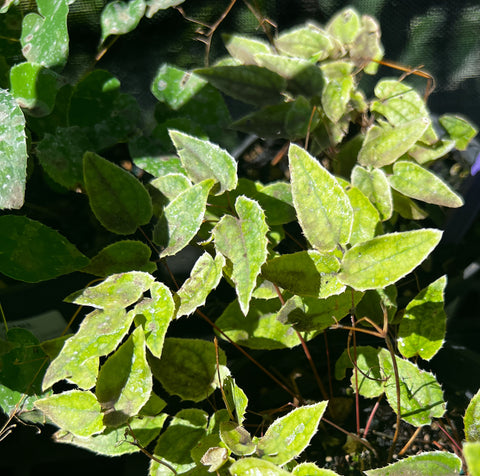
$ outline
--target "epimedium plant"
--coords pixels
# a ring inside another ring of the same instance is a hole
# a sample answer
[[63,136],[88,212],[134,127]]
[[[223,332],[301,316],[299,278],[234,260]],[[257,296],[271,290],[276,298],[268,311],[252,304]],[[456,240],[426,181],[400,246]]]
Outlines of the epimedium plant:
[[[67,0],[37,1],[38,12],[24,16],[18,36],[24,61],[9,63],[15,55],[4,57],[10,87],[1,90],[1,208],[20,210],[0,215],[0,272],[18,281],[39,282],[80,270],[101,280],[66,297],[67,302],[94,309],[86,314],[75,333],[42,343],[25,329],[10,328],[1,342],[0,405],[9,418],[2,432],[9,432],[13,416],[32,422],[56,424],[55,440],[113,456],[142,450],[151,461],[149,474],[324,475],[337,474],[312,462],[296,463],[323,422],[338,415],[337,403],[324,389],[312,359],[322,401],[310,402],[266,371],[298,404],[273,422],[262,435],[251,434],[246,427],[247,396],[229,371],[227,356],[216,341],[170,336],[171,323],[198,315],[210,322],[219,338],[234,344],[248,357],[245,348],[266,350],[304,348],[322,333],[348,329],[345,350],[335,364],[335,377],[341,381],[351,369],[351,386],[356,398],[379,399],[384,395],[396,418],[396,431],[387,457],[364,469],[366,474],[459,474],[465,460],[471,474],[479,474],[479,392],[473,397],[464,417],[465,441],[462,452],[428,452],[393,461],[401,419],[417,429],[445,416],[446,406],[440,382],[419,363],[433,358],[445,340],[444,275],[424,287],[400,310],[397,305],[397,283],[422,265],[439,243],[442,231],[422,226],[432,206],[459,208],[463,202],[459,194],[430,168],[454,148],[464,150],[477,131],[465,119],[452,115],[440,116],[441,133],[434,125],[423,97],[402,79],[379,79],[370,100],[358,85],[362,74],[375,75],[383,53],[377,21],[350,8],[339,12],[324,28],[310,22],[266,40],[233,35],[223,38],[229,55],[212,66],[189,71],[167,64],[161,65],[150,89],[158,101],[153,131],[142,130],[140,111],[133,97],[120,91],[120,82],[106,70],[93,69],[72,85],[60,74],[68,59]],[[52,183],[86,197],[92,214],[113,239],[96,254],[88,257],[55,229],[29,217],[23,206],[28,160],[32,167],[41,167]],[[239,176],[237,159],[228,151],[239,142],[234,131],[281,141],[290,179],[264,183]],[[101,15],[101,50],[110,36],[128,33],[146,16],[182,2],[136,1],[107,3]],[[160,278],[156,268],[191,245],[201,250],[185,281],[177,287]],[[233,287],[237,297],[215,316],[207,316],[200,310],[223,279]],[[104,157],[118,143],[127,144],[129,158],[146,174],[143,180]],[[232,122],[224,96],[252,105],[248,114]],[[376,450],[359,428],[348,436],[358,452]],[[226,407],[209,413],[200,404],[214,392],[219,392]],[[350,343],[361,332],[379,338],[379,347]],[[2,8],[3,21],[17,12],[13,1]],[[297,222],[303,236],[293,239],[287,225]],[[169,405],[180,400],[185,406],[172,415]]]

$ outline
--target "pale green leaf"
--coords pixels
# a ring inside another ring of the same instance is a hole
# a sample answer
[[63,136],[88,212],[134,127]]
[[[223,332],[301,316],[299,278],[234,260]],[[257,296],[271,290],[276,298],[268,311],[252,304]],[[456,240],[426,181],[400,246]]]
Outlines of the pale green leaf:
[[211,178],[203,181],[184,191],[168,204],[164,211],[163,219],[158,222],[154,230],[154,239],[155,243],[165,246],[160,255],[160,257],[170,256],[174,255],[188,245],[198,231],[202,223],[205,213],[207,199],[210,191],[215,183]]
[[235,35],[224,35],[223,39],[227,50],[231,56],[239,61],[243,64],[256,64],[255,55],[259,53],[265,53],[267,54],[272,53],[272,49],[270,45],[263,41],[253,38]]
[[334,294],[339,294],[344,291],[345,287],[342,283],[338,281],[337,274],[340,268],[340,262],[334,253],[323,253],[313,250],[309,250],[288,254],[284,254],[267,261],[262,268],[262,276],[280,287],[300,296],[307,296],[321,298],[325,298]]
[[214,258],[206,251],[196,262],[191,272],[190,277],[186,280],[178,291],[175,297],[178,307],[176,316],[179,317],[192,314],[196,309],[204,304],[211,291],[216,288],[222,277],[222,271],[225,261],[223,255],[219,254]]
[[477,129],[462,117],[446,114],[440,117],[439,121],[442,126],[448,133],[451,138],[455,141],[455,145],[458,150],[465,150],[470,142],[475,136],[477,133]]
[[327,400],[311,405],[306,405],[295,409],[286,415],[274,421],[263,436],[258,440],[257,453],[262,455],[262,459],[279,465],[283,465],[299,455],[308,445],[311,439],[316,432],[321,419],[328,404]]
[[383,170],[379,169],[368,170],[360,166],[356,165],[352,171],[352,184],[360,190],[371,202],[376,208],[380,214],[381,219],[384,221],[389,219],[392,215],[393,209],[391,189],[386,175]]
[[327,117],[333,122],[339,121],[342,116],[347,113],[347,108],[354,85],[353,77],[349,76],[344,78],[340,81],[332,80],[327,83],[322,93],[322,103],[323,109]]
[[168,201],[174,200],[177,196],[191,187],[192,183],[185,175],[177,173],[168,173],[152,180],[150,184],[161,192],[165,196]]
[[229,421],[221,422],[220,427],[220,438],[227,448],[235,454],[241,456],[247,456],[252,454],[256,451],[256,446],[253,442],[251,437],[247,430],[235,422]]
[[360,31],[361,22],[358,14],[353,8],[345,8],[338,13],[330,20],[326,26],[327,32],[336,38],[342,45],[346,45],[354,40]]
[[20,108],[15,101],[14,97],[7,91],[0,89],[0,163],[0,209],[18,209],[22,207],[24,200],[26,175],[27,157],[25,130],[25,118]]
[[123,308],[116,307],[105,310],[96,310],[85,316],[77,333],[66,341],[61,351],[49,366],[43,379],[42,388],[47,389],[55,383],[65,379],[76,384],[81,388],[87,389],[94,386],[98,372],[99,362],[99,357],[110,354],[116,348],[128,331],[134,317],[134,313],[126,313]]
[[151,199],[146,189],[135,177],[125,170],[92,152],[86,152],[83,157],[85,186],[89,199],[90,206],[96,217],[105,228],[114,233],[128,235],[134,233],[139,226],[147,224],[150,220],[153,212]]
[[328,469],[320,468],[313,463],[306,462],[298,465],[293,469],[292,474],[294,476],[339,476],[339,474],[333,471]]
[[22,33],[21,38],[22,52],[28,62],[37,63],[47,67],[56,67],[63,66],[66,62],[68,57],[69,41],[67,27],[68,6],[66,0],[37,0],[38,13],[30,13],[25,16],[22,23]]
[[267,238],[268,226],[266,225],[264,213],[257,202],[244,196],[239,196],[235,203],[238,219],[225,214],[212,231],[216,248],[233,266],[232,279],[235,285],[241,309],[244,314],[248,314],[249,304],[261,268],[267,257]]
[[480,389],[472,398],[466,410],[464,418],[465,433],[465,437],[468,442],[480,442]]
[[412,300],[408,304],[398,330],[398,349],[405,358],[410,358],[418,355],[425,360],[429,360],[440,350],[445,338],[447,317],[444,308],[444,292],[447,280],[445,275],[424,289]]
[[89,263],[88,258],[81,253],[74,245],[56,231],[41,223],[19,215],[5,215],[0,217],[0,247],[2,251],[0,255],[0,272],[14,279],[29,282],[37,282],[55,278],[61,275],[70,273],[81,269]]
[[[440,418],[444,415],[446,408],[441,387],[435,378],[431,373],[421,370],[413,363],[395,356],[398,369],[400,383],[400,415],[403,420],[415,426],[431,425],[433,418]],[[382,372],[383,378],[387,379],[384,384],[385,392],[388,403],[397,414],[397,395],[395,378],[392,360],[390,354],[386,349],[382,349],[378,354],[378,358]]]
[[420,207],[419,207],[417,203],[409,198],[393,189],[391,191],[392,197],[393,209],[400,214],[400,216],[409,220],[422,220],[428,217],[428,213]]
[[448,154],[455,146],[455,141],[446,139],[443,139],[438,141],[432,145],[424,144],[419,142],[415,145],[408,151],[408,155],[415,159],[419,164],[424,164],[438,159]]
[[394,127],[387,125],[383,127],[375,125],[367,131],[366,137],[358,156],[358,163],[365,166],[383,167],[394,162],[400,157],[411,149],[414,145],[422,136],[429,124],[429,118],[423,117],[402,123]]
[[148,18],[152,18],[157,11],[162,10],[179,5],[186,0],[146,0],[147,10],[145,16]]
[[127,340],[117,350],[114,354],[110,356],[102,366],[98,375],[95,393],[104,413],[104,425],[117,427],[127,422],[129,418],[136,415],[149,399],[152,389],[152,375],[146,359],[145,338],[142,327],[137,327]]
[[307,238],[314,247],[321,251],[327,251],[335,249],[339,245],[343,246],[349,241],[353,219],[353,211],[349,199],[334,176],[329,173],[319,162],[303,149],[293,143],[289,150],[292,195],[299,222]]
[[128,33],[136,28],[144,14],[146,6],[144,0],[129,0],[128,2],[122,1],[114,1],[106,5],[102,11],[100,20],[102,32],[101,42],[102,44],[109,35],[120,35]]
[[276,465],[264,459],[252,458],[243,458],[238,460],[230,466],[229,471],[232,476],[288,476],[290,473]]
[[44,413],[57,425],[64,430],[70,432],[79,437],[88,437],[94,434],[102,432],[105,427],[103,423],[103,415],[100,405],[93,394],[87,391],[72,390],[35,401],[35,406]]
[[361,27],[359,32],[354,41],[350,46],[350,57],[358,66],[363,68],[363,71],[367,74],[376,74],[379,66],[377,62],[371,60],[378,60],[382,59],[384,50],[380,41],[381,34],[380,30],[380,26],[376,20],[370,16],[364,14],[361,18]]
[[417,267],[433,250],[441,239],[442,232],[434,229],[423,229],[406,232],[393,233],[376,237],[369,241],[357,244],[345,252],[339,275],[340,282],[359,290],[382,288],[394,283]]
[[389,182],[392,188],[405,195],[412,198],[437,205],[456,208],[463,205],[463,199],[456,193],[444,182],[437,176],[420,165],[413,162],[405,161],[398,161],[393,166],[393,174],[389,178]]
[[455,454],[443,451],[436,451],[423,453],[411,456],[382,468],[374,469],[365,471],[366,476],[402,476],[410,474],[413,475],[415,474],[425,476],[453,476],[461,474],[462,461]]
[[279,35],[275,42],[275,47],[282,53],[295,57],[307,59],[313,58],[318,61],[322,60],[328,57],[333,48],[333,44],[329,34],[311,23],[301,27],[297,27],[290,30]]
[[[300,340],[294,330],[290,325],[285,325],[277,320],[277,315],[281,306],[279,299],[259,300],[252,300],[252,304],[246,316],[242,312],[237,300],[230,303],[219,318],[217,319],[216,324],[228,337],[238,344],[253,349],[265,349],[269,350],[295,347],[300,344]],[[221,333],[220,338],[225,338]]]
[[[216,352],[214,343],[202,340],[182,338],[165,338],[161,359],[153,358],[149,359],[153,374],[161,383],[168,393],[179,396],[184,400],[201,401],[208,397],[218,386],[218,378]],[[220,348],[218,356],[221,374],[225,372],[226,356]]]
[[174,301],[169,289],[162,283],[155,282],[150,289],[151,298],[145,298],[139,303],[135,307],[133,311],[135,314],[135,323],[142,325],[144,329],[147,347],[155,357],[160,358],[166,333],[170,323],[174,316],[175,308]]
[[192,181],[196,183],[209,179],[214,179],[218,186],[215,190],[216,194],[221,194],[227,190],[233,190],[237,185],[237,165],[235,159],[226,151],[217,145],[205,140],[202,140],[179,131],[170,130],[169,133],[184,167]]
[[463,455],[466,461],[468,469],[468,474],[471,476],[480,476],[480,442],[476,441],[477,442],[465,442],[463,446]]
[[82,290],[72,294],[65,299],[66,302],[70,302],[79,305],[91,306],[96,308],[105,309],[111,307],[126,307],[134,303],[140,299],[145,291],[149,289],[154,282],[154,278],[148,273],[135,271],[108,276],[102,283],[95,286],[88,287]]

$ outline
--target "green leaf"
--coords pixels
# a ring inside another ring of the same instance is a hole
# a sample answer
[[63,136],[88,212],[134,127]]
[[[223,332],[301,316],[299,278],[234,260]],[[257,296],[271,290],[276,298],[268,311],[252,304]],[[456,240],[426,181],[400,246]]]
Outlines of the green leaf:
[[145,15],[148,18],[152,18],[157,11],[166,9],[172,7],[176,6],[184,2],[186,0],[147,0],[146,3],[147,7],[147,11]]
[[447,280],[445,275],[424,289],[412,300],[408,304],[398,330],[398,349],[405,358],[410,358],[418,355],[425,360],[430,360],[440,349],[444,342],[446,330],[446,321],[447,317],[444,308],[444,292]]
[[198,231],[202,223],[204,217],[208,195],[214,184],[213,179],[208,179],[193,186],[183,192],[170,202],[164,210],[164,214],[155,227],[153,236],[154,242],[165,247],[160,254],[160,257],[170,256],[174,255],[188,245]]
[[146,6],[144,0],[131,0],[126,3],[123,1],[113,1],[105,6],[101,14],[101,25],[102,31],[101,42],[102,44],[109,35],[119,35],[128,33],[136,28],[144,14]]
[[61,67],[67,62],[69,42],[67,27],[68,3],[64,0],[37,0],[38,13],[30,13],[25,16],[22,23],[22,31],[21,38],[22,52],[28,62],[40,64],[47,67]]
[[258,39],[235,35],[223,35],[223,39],[227,50],[232,57],[244,64],[256,64],[255,55],[259,53],[264,53],[268,54],[272,53],[272,48],[268,43],[258,40]]
[[480,389],[472,398],[466,410],[464,418],[465,434],[465,439],[469,442],[480,442]]
[[[415,426],[431,425],[433,418],[441,418],[444,414],[446,410],[446,404],[443,399],[443,393],[441,387],[435,378],[431,373],[421,370],[412,362],[396,357],[400,383],[400,415],[403,420]],[[379,362],[384,376],[387,379],[384,385],[387,401],[392,408],[397,414],[397,395],[394,371],[390,353],[383,348],[378,355]]]
[[270,462],[263,459],[253,458],[243,458],[238,460],[230,466],[229,471],[232,476],[288,476],[290,473]]
[[305,462],[307,463],[302,463],[296,466],[293,470],[291,474],[294,476],[339,476],[339,474],[327,469],[320,468],[313,463]]
[[375,19],[367,15],[362,15],[361,20],[361,27],[359,33],[350,47],[350,58],[367,74],[376,74],[378,69],[378,63],[370,60],[380,60],[383,56],[383,48],[380,41],[381,36],[379,23]]
[[[383,326],[385,317],[384,312],[386,312],[389,323],[392,323],[396,315],[397,309],[397,289],[395,285],[391,285],[384,288],[375,289],[366,291],[363,298],[356,307],[356,313],[360,318],[367,317],[372,321],[381,327]],[[364,321],[363,324],[367,324]]]
[[288,254],[284,254],[267,261],[262,268],[262,276],[280,287],[300,296],[307,296],[319,298],[325,298],[334,294],[339,294],[343,292],[345,288],[342,283],[338,281],[337,274],[340,268],[340,264],[338,258],[332,253],[323,253],[313,250],[309,250]]
[[22,216],[10,215],[0,216],[0,247],[2,251],[0,255],[0,271],[4,274],[15,279],[28,282],[37,282],[50,279],[79,270],[87,265],[89,261],[74,245],[56,231],[38,222]]
[[334,176],[329,173],[326,169],[307,152],[293,143],[289,150],[292,195],[299,222],[307,238],[314,247],[321,251],[333,250],[338,245],[343,246],[349,241],[353,219],[353,211],[349,199]]
[[389,177],[389,182],[391,186],[399,192],[409,197],[429,203],[432,203],[437,205],[456,208],[462,206],[464,202],[460,196],[456,193],[444,182],[434,174],[416,163],[407,161],[398,161],[393,166],[393,175]]
[[95,286],[88,287],[72,294],[65,299],[66,302],[70,302],[78,305],[91,306],[95,308],[105,309],[113,307],[126,307],[138,301],[147,290],[152,286],[154,279],[150,274],[136,271],[132,271],[127,273],[122,273],[110,276],[101,283]]
[[219,189],[215,190],[217,194],[221,194],[225,191],[235,189],[237,185],[237,165],[235,160],[229,153],[218,146],[208,141],[202,140],[175,130],[170,130],[169,133],[184,167],[187,173],[194,183],[198,183],[208,179],[214,179],[219,185]]
[[333,49],[333,44],[329,35],[323,30],[312,24],[307,24],[305,26],[294,28],[278,36],[275,42],[275,47],[282,53],[295,57],[307,59],[311,58],[319,61],[327,58]]
[[122,344],[114,354],[110,356],[102,366],[97,379],[95,393],[104,413],[104,425],[117,427],[127,422],[129,418],[136,415],[149,399],[152,389],[152,375],[146,359],[145,344],[145,336],[141,327],[137,327],[126,342]]
[[389,183],[386,175],[382,169],[375,169],[369,170],[357,165],[352,169],[352,185],[359,188],[362,193],[367,197],[378,210],[383,221],[387,220],[391,217],[393,210],[392,195]]
[[236,420],[238,424],[242,424],[245,418],[245,414],[248,403],[248,399],[246,395],[242,389],[238,386],[233,378],[227,375],[223,382],[223,391],[226,398],[226,403],[230,411],[235,413]]
[[268,231],[264,213],[257,202],[244,196],[239,196],[235,203],[235,209],[239,218],[235,218],[230,215],[224,215],[212,231],[216,248],[233,266],[232,279],[235,285],[241,309],[244,314],[248,314],[249,304],[261,268],[267,257],[267,248],[268,240],[266,235]]
[[230,421],[220,422],[220,436],[221,440],[228,449],[235,454],[241,456],[247,456],[252,454],[256,451],[256,446],[247,430],[235,422]]
[[98,276],[105,277],[115,274],[127,272],[132,270],[141,271],[152,273],[156,270],[156,265],[152,262],[150,262],[151,250],[147,245],[139,241],[125,240],[113,243],[104,248],[91,260],[89,265],[81,270]]
[[440,241],[442,232],[434,229],[422,229],[418,230],[389,234],[380,236],[366,242],[360,243],[347,250],[342,261],[341,270],[339,274],[339,280],[345,284],[359,290],[382,288],[394,283],[417,267],[433,250]]
[[326,27],[327,32],[340,42],[341,45],[346,45],[354,41],[360,30],[361,22],[358,13],[352,8],[345,8],[336,14],[328,23]]
[[86,152],[83,159],[84,167],[84,177],[85,185],[91,207],[96,217],[105,228],[114,233],[127,235],[135,232],[139,226],[147,224],[150,220],[153,212],[151,199],[145,187],[130,173],[92,152]]
[[242,101],[256,105],[265,105],[279,102],[282,98],[281,92],[286,88],[286,80],[279,75],[265,68],[254,65],[237,65],[235,66],[219,66],[208,68],[198,69],[193,71],[207,80],[214,86],[226,94]]
[[257,453],[262,455],[262,459],[279,465],[283,465],[299,455],[308,445],[311,439],[316,432],[321,418],[328,404],[327,400],[312,405],[308,405],[297,408],[286,415],[274,421],[263,436],[258,440]]
[[278,314],[277,319],[284,324],[290,323],[297,331],[306,332],[318,332],[328,328],[345,317],[362,297],[364,293],[348,290],[346,292],[323,299],[294,296],[287,301]]
[[59,78],[57,74],[40,64],[26,62],[13,66],[10,71],[10,76],[11,92],[19,106],[23,108],[29,115],[36,117],[42,117],[51,113],[55,104],[55,100],[60,84]]
[[135,307],[133,311],[135,314],[135,323],[143,326],[145,334],[147,347],[155,357],[160,358],[162,352],[165,336],[169,325],[174,316],[175,310],[175,306],[174,301],[169,289],[162,283],[154,282],[150,289],[151,298],[145,298],[139,303]]
[[99,362],[99,357],[106,355],[114,351],[129,329],[134,317],[133,313],[127,313],[121,308],[110,308],[106,310],[96,310],[85,316],[77,333],[66,341],[61,351],[48,368],[43,379],[42,388],[47,389],[55,383],[65,379],[76,384],[81,388],[87,389],[94,386],[98,372]]
[[463,445],[463,455],[466,461],[468,469],[468,474],[472,476],[480,476],[480,442],[465,442]]
[[[300,344],[300,340],[294,330],[290,325],[285,325],[277,320],[277,315],[281,306],[279,299],[260,300],[253,300],[249,311],[245,317],[240,307],[237,299],[229,304],[222,314],[216,321],[216,325],[231,339],[238,344],[253,349],[264,349],[271,350],[275,349],[292,348]],[[219,337],[226,339],[221,333]]]
[[57,128],[54,134],[46,133],[44,137],[39,143],[36,150],[38,159],[43,168],[53,180],[69,190],[76,190],[83,185],[84,180],[83,173],[83,156],[86,150],[93,150],[93,145],[85,133],[85,131],[77,126],[65,128]]
[[26,175],[27,157],[25,130],[25,118],[20,108],[15,101],[14,97],[7,91],[0,89],[0,116],[2,120],[0,124],[0,160],[0,209],[18,209],[22,207],[24,200]]
[[402,123],[394,127],[387,125],[382,126],[375,125],[367,131],[364,143],[358,155],[358,161],[360,165],[377,167],[381,167],[393,163],[400,157],[411,149],[414,145],[422,136],[429,124],[428,118],[423,117]]
[[417,205],[417,203],[400,193],[393,189],[391,191],[392,197],[393,209],[400,214],[400,216],[409,220],[420,220],[424,219],[428,217],[428,213]]
[[186,280],[178,291],[175,297],[178,307],[176,316],[179,317],[192,314],[197,308],[203,306],[209,293],[217,287],[222,277],[222,271],[225,261],[223,255],[219,254],[214,258],[206,251],[196,262],[191,272],[190,277]]
[[281,225],[294,221],[296,217],[295,210],[293,206],[293,202],[290,183],[286,182],[273,182],[266,185],[256,184],[258,192],[252,198],[258,201],[259,204],[265,213],[267,222],[270,226]]
[[390,476],[402,476],[408,474],[418,474],[424,476],[448,476],[459,475],[461,471],[462,462],[455,454],[441,451],[429,452],[411,456],[382,468],[364,471],[367,476],[384,476],[388,474]]
[[408,151],[408,155],[415,159],[419,164],[424,164],[428,162],[431,162],[439,158],[443,157],[455,147],[455,142],[452,140],[447,140],[443,139],[438,141],[432,145],[427,145],[420,142],[415,145]]
[[[161,434],[153,451],[154,457],[166,463],[174,469],[178,474],[182,474],[194,468],[196,464],[192,458],[191,454],[192,450],[206,433],[207,419],[207,414],[199,409],[187,409],[179,412],[171,420],[168,428]],[[149,476],[172,476],[172,470],[152,459],[150,466]]]
[[37,401],[34,406],[45,413],[53,422],[61,428],[72,433],[77,436],[82,437],[87,437],[102,432],[105,427],[103,423],[103,416],[100,405],[93,394],[87,391],[73,390],[58,394]]
[[449,135],[455,142],[455,147],[459,150],[465,150],[470,142],[478,132],[477,129],[464,119],[458,116],[446,114],[440,117],[439,121],[443,128],[447,131]]
[[[218,386],[218,378],[216,352],[214,343],[202,340],[182,338],[165,338],[161,359],[149,358],[153,374],[161,383],[168,393],[179,396],[184,400],[201,401],[208,397]],[[219,348],[220,373],[224,373],[226,358],[224,352]]]

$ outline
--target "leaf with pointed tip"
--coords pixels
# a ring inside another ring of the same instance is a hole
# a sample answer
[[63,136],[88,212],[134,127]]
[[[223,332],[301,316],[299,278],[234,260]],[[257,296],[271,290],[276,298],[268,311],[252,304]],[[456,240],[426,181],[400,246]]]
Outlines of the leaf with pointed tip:
[[469,403],[465,412],[464,420],[465,432],[465,439],[469,442],[480,442],[480,389],[472,398]]
[[393,166],[393,174],[389,178],[389,182],[392,187],[399,192],[409,197],[442,206],[456,208],[463,205],[463,199],[456,193],[444,182],[437,176],[420,165],[413,162],[405,161],[398,161]]
[[165,336],[169,325],[174,316],[175,308],[174,301],[169,289],[163,283],[155,282],[150,289],[151,298],[145,298],[135,306],[133,311],[135,314],[135,324],[142,325],[144,329],[147,347],[155,357],[160,358],[162,352]]
[[192,187],[192,183],[185,175],[178,173],[168,173],[152,180],[149,184],[157,189],[166,197],[167,201],[172,201],[180,194],[191,187]]
[[440,349],[445,339],[446,327],[446,314],[444,310],[444,292],[446,284],[446,276],[443,276],[424,289],[412,300],[408,304],[399,326],[397,343],[398,349],[405,358],[410,358],[417,355],[426,360],[430,360]]
[[92,152],[86,152],[83,158],[85,187],[89,198],[90,205],[96,217],[105,228],[114,233],[127,235],[135,232],[139,226],[147,224],[150,220],[153,212],[151,199],[145,187],[130,173],[96,154]]
[[264,53],[268,54],[273,52],[271,46],[267,43],[254,38],[235,35],[223,35],[223,39],[227,50],[231,56],[239,61],[243,64],[256,64],[255,55],[259,53]]
[[386,175],[383,170],[379,169],[368,170],[356,164],[352,171],[352,184],[359,189],[369,199],[379,212],[383,221],[388,220],[392,215],[393,210],[392,195],[391,189]]
[[104,413],[104,425],[117,427],[127,422],[129,418],[136,415],[149,399],[152,389],[152,375],[146,359],[145,338],[142,327],[137,327],[129,337],[117,350],[114,354],[110,356],[102,366],[98,375],[95,393]]
[[416,163],[423,164],[436,160],[439,158],[443,157],[455,147],[455,141],[446,139],[442,139],[431,145],[419,142],[415,145],[408,151],[408,155],[415,159]]
[[267,430],[263,437],[259,438],[257,448],[257,452],[262,455],[262,459],[279,465],[283,465],[299,455],[308,445],[311,439],[316,432],[321,419],[329,401],[324,401],[311,405],[306,405],[295,409],[286,415],[274,421]]
[[406,122],[394,127],[386,125],[383,127],[375,125],[367,131],[366,137],[358,156],[358,163],[365,166],[381,167],[393,163],[400,157],[411,149],[414,145],[422,136],[429,124],[429,118],[423,117]]
[[336,275],[340,268],[340,263],[336,256],[332,253],[323,253],[313,250],[309,250],[288,254],[284,254],[267,261],[262,268],[262,276],[280,287],[300,296],[307,296],[319,298],[325,298],[334,294],[340,294],[345,288],[343,284],[339,282]]
[[247,315],[249,308],[249,303],[262,266],[267,258],[267,248],[268,240],[266,235],[268,230],[265,220],[265,214],[257,202],[244,196],[239,196],[235,203],[235,209],[239,218],[226,215],[219,221],[212,232],[216,249],[232,263],[233,269],[231,277],[235,285],[239,303],[243,313]]
[[366,476],[401,476],[409,474],[416,474],[424,476],[449,476],[461,474],[462,461],[455,454],[442,451],[436,451],[417,454],[396,462],[385,467],[365,471]]
[[37,0],[38,13],[30,13],[25,16],[22,23],[22,33],[21,37],[22,53],[29,62],[34,63],[38,63],[47,67],[61,67],[67,62],[69,41],[67,26],[67,17],[69,9],[66,0]]
[[281,52],[291,56],[307,59],[314,58],[319,61],[328,57],[333,48],[333,43],[328,33],[312,24],[308,24],[305,26],[292,29],[278,36],[275,42],[275,47]]
[[136,28],[144,14],[146,6],[144,0],[131,0],[126,3],[122,1],[114,1],[106,5],[102,11],[100,21],[101,19],[101,27],[102,31],[101,42],[102,44],[109,35],[120,35],[128,33]]
[[0,209],[18,209],[22,207],[24,200],[26,175],[27,157],[25,130],[25,117],[10,92],[4,90],[0,90],[0,164]]
[[245,418],[246,408],[248,404],[248,399],[246,395],[242,389],[238,386],[233,378],[227,375],[223,382],[223,390],[225,395],[226,401],[231,412],[235,412],[236,422],[241,425]]
[[10,215],[0,216],[0,246],[2,250],[0,254],[0,272],[12,278],[28,282],[37,282],[55,278],[61,275],[70,273],[82,269],[90,262],[74,245],[56,231],[39,222],[30,219],[24,216]]
[[90,306],[97,308],[104,309],[111,307],[120,307],[124,308],[136,302],[141,298],[143,293],[151,287],[154,282],[154,278],[148,273],[136,271],[131,271],[110,276],[101,283],[95,286],[88,287],[80,291],[73,293],[66,298],[65,301],[79,305]]
[[35,401],[35,406],[44,413],[59,427],[80,437],[88,437],[94,434],[102,432],[105,427],[103,423],[103,416],[100,405],[95,397],[91,392],[87,391],[72,390],[59,394],[54,395]]
[[[433,418],[440,418],[444,415],[446,408],[441,387],[435,378],[431,373],[421,370],[412,362],[396,357],[396,360],[400,383],[400,415],[403,420],[415,426],[431,425]],[[396,413],[397,411],[397,395],[395,377],[390,353],[386,349],[382,349],[378,355],[379,362],[383,375],[387,379],[384,384],[386,397],[389,404]]]
[[155,227],[153,236],[155,243],[165,246],[159,257],[171,256],[174,255],[188,245],[200,228],[205,214],[207,199],[211,189],[214,185],[214,179],[207,179],[187,189],[170,202],[164,210],[163,220],[160,220]]
[[295,144],[291,144],[289,151],[292,195],[299,222],[306,237],[312,245],[320,251],[329,251],[335,249],[338,245],[343,246],[349,241],[353,220],[353,211],[348,197],[334,176],[329,173],[325,168],[306,151]]
[[327,32],[337,39],[343,46],[354,41],[360,30],[361,23],[359,15],[353,8],[345,8],[335,15],[328,23],[326,27]]
[[146,0],[147,10],[145,16],[148,18],[152,18],[158,10],[164,10],[168,8],[178,6],[186,0]]
[[203,77],[222,92],[244,102],[256,105],[265,105],[279,102],[282,98],[281,92],[286,88],[286,80],[279,75],[265,68],[255,65],[238,65],[234,66],[218,66],[200,69],[193,71],[197,74]]
[[197,261],[194,266],[189,277],[178,291],[175,297],[178,307],[176,316],[179,317],[192,314],[196,309],[204,304],[211,291],[216,288],[222,277],[222,271],[225,261],[223,255],[217,254],[214,259],[207,251]]
[[219,189],[215,192],[221,195],[224,191],[236,189],[237,184],[237,164],[234,158],[226,151],[217,145],[205,140],[202,140],[179,131],[170,130],[169,133],[184,167],[192,181],[196,183],[209,179],[214,179],[219,185]]
[[455,142],[456,148],[459,150],[465,150],[470,142],[475,136],[477,133],[477,129],[464,119],[458,116],[446,114],[439,118],[439,121],[443,128],[447,131],[449,135]]
[[339,280],[345,284],[357,290],[362,290],[382,288],[394,283],[417,267],[433,250],[441,239],[442,232],[434,229],[423,229],[412,231],[393,233],[376,237],[369,241],[357,244],[345,252],[342,262]]
[[247,456],[252,454],[256,451],[256,446],[247,430],[241,426],[236,422],[226,421],[220,423],[220,434],[221,440],[230,451],[239,456]]

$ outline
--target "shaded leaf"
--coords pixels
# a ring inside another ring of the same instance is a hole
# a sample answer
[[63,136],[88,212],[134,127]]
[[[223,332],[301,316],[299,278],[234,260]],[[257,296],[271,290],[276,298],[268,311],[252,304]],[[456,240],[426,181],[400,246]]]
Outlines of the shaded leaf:
[[448,133],[451,138],[455,141],[455,145],[458,150],[465,150],[470,142],[477,133],[477,129],[466,120],[458,116],[446,114],[440,117],[439,121],[442,126]]
[[379,65],[371,59],[378,60],[382,59],[384,50],[380,41],[381,34],[378,22],[370,16],[366,15],[362,15],[361,20],[361,27],[359,32],[354,41],[350,47],[350,57],[358,66],[363,68],[363,71],[367,74],[376,74]]
[[404,218],[411,220],[420,220],[424,219],[428,217],[428,213],[420,207],[414,201],[393,189],[391,190],[392,196],[393,209],[401,215]]
[[0,271],[4,274],[15,279],[28,282],[37,282],[54,278],[58,276],[76,271],[86,266],[89,262],[88,258],[81,253],[74,245],[56,231],[38,222],[22,216],[10,215],[5,215],[0,218],[0,244],[2,251],[0,255]]
[[226,398],[226,403],[231,412],[235,412],[235,416],[238,424],[240,424],[244,421],[246,409],[248,404],[248,399],[246,395],[242,389],[238,386],[233,378],[227,375],[223,382],[223,391]]
[[440,240],[442,232],[434,229],[423,229],[389,234],[376,237],[369,241],[357,244],[345,252],[342,262],[341,271],[338,276],[340,281],[358,290],[382,288],[394,283],[417,267],[433,250]]

